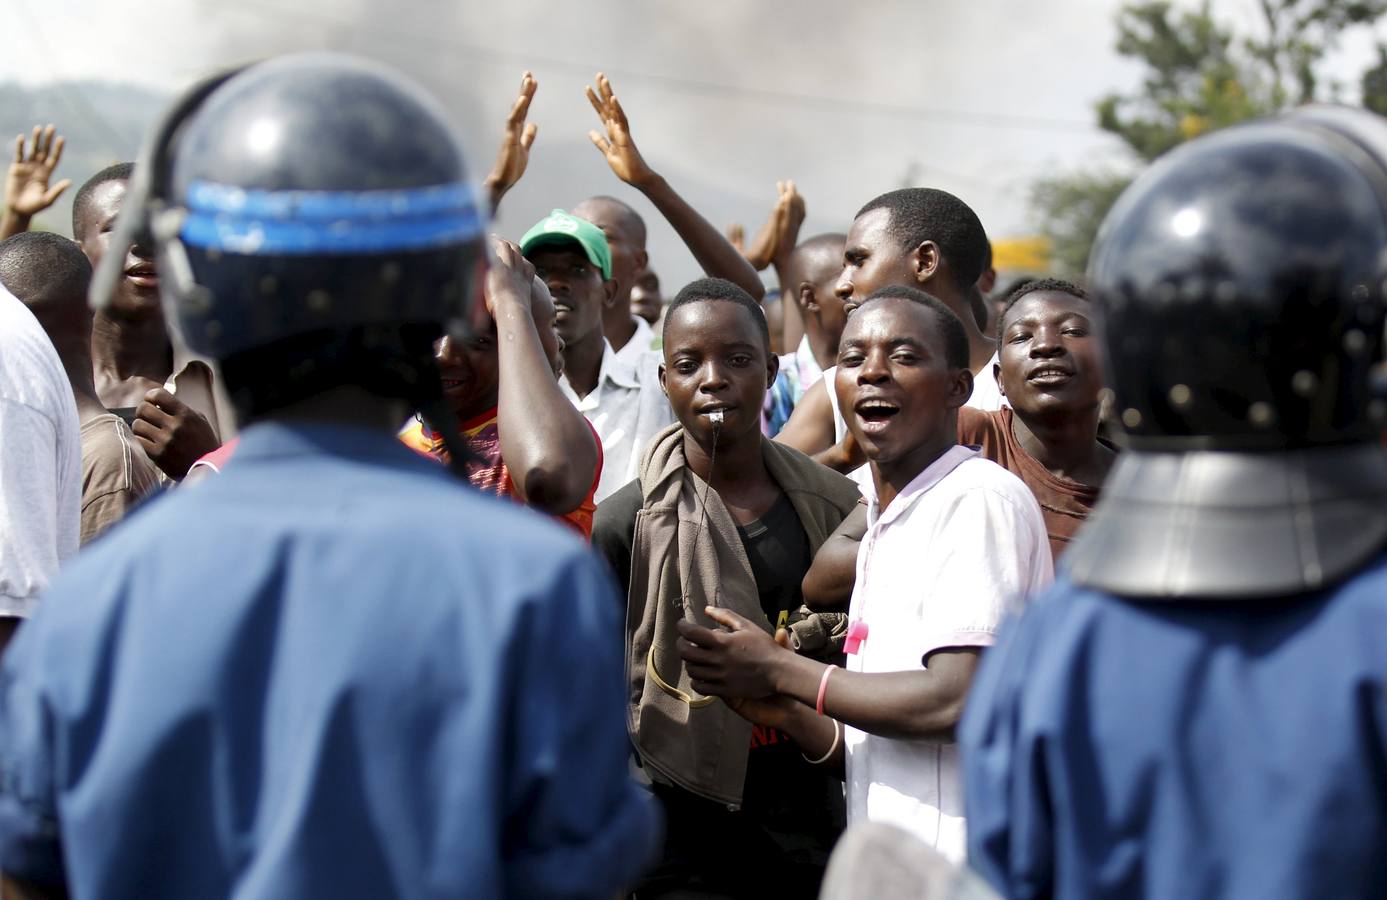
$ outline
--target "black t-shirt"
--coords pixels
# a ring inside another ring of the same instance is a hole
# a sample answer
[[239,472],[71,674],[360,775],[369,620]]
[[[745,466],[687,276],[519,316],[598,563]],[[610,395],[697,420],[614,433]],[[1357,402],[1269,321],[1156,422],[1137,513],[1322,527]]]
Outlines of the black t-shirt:
[[758,519],[744,526],[738,525],[738,531],[756,583],[763,613],[773,628],[783,627],[789,614],[802,604],[802,580],[812,561],[808,539],[789,498],[782,493],[770,510]]
[[[844,784],[825,767],[807,764],[798,746],[783,733],[757,726],[753,731],[741,809],[735,811],[681,789],[656,783],[653,790],[665,809],[667,826],[664,850],[659,866],[637,888],[638,895],[656,897],[679,888],[696,889],[736,897],[816,897],[831,848],[845,825]],[[762,609],[773,628],[802,603],[801,582],[812,560],[808,539],[789,498],[783,493],[766,515],[737,529],[756,581]],[[594,518],[592,545],[606,559],[625,595],[629,588],[635,518],[643,500],[638,483],[634,481],[602,501]]]

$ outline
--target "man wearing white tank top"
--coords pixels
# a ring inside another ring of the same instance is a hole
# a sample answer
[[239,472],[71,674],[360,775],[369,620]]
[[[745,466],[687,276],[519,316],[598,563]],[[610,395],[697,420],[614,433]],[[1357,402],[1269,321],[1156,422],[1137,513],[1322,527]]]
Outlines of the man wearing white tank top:
[[[835,290],[850,312],[868,295],[884,287],[900,286],[920,289],[943,302],[962,321],[969,346],[969,367],[974,373],[973,392],[966,405],[983,410],[997,410],[1004,404],[993,372],[997,359],[995,341],[983,333],[979,320],[985,321],[985,307],[976,283],[987,263],[989,245],[980,220],[962,200],[941,190],[908,187],[881,195],[859,210],[849,231],[844,252],[844,265]],[[808,454],[825,465],[849,473],[866,462],[851,441],[846,439],[847,429],[831,387],[836,366],[824,371],[823,380],[807,392],[776,439]]]

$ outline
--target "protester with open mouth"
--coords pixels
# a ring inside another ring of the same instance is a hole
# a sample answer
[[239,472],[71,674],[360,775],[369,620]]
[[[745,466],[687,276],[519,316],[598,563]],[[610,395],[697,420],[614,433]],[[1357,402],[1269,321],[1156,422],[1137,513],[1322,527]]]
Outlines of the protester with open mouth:
[[[686,620],[715,624],[702,609],[735,610],[769,642],[771,634],[788,627],[808,652],[810,636],[826,636],[834,623],[802,617],[800,583],[816,548],[857,503],[858,492],[848,479],[761,435],[761,409],[777,370],[766,320],[754,298],[728,281],[701,278],[682,289],[666,311],[660,379],[678,421],[658,435],[642,457],[639,476],[599,505],[592,542],[608,561],[627,598],[628,722],[637,755],[666,811],[667,835],[661,863],[635,891],[641,897],[693,889],[701,895],[815,897],[831,847],[843,825],[842,788],[830,771],[807,762],[787,736],[774,729],[755,727],[712,698],[696,696],[677,653],[678,625]],[[824,640],[817,652],[829,656],[833,645]]]
[[963,862],[966,839],[959,756],[953,736],[982,650],[991,644],[1001,619],[1023,596],[1044,588],[1054,575],[1041,510],[1020,479],[957,442],[957,416],[972,390],[966,331],[949,307],[921,292],[897,286],[869,295],[846,321],[834,383],[852,433],[870,461],[872,480],[867,490],[869,528],[860,553],[847,638],[847,672],[787,651],[748,619],[722,607],[705,610],[725,631],[682,623],[680,649],[695,691],[720,696],[751,721],[788,732],[809,757],[845,767],[849,821],[887,822],[905,828],[952,860]]
[[[1053,556],[1056,561],[1096,503],[1102,485],[1117,455],[1114,447],[1098,438],[1102,370],[1085,291],[1076,285],[1054,278],[1023,283],[1010,296],[999,319],[999,362],[995,367],[997,384],[1011,405],[991,412],[965,407],[959,410],[958,443],[978,447],[984,457],[1008,469],[1025,483],[1040,504]],[[852,593],[859,547],[868,525],[865,510],[857,510],[828,539],[815,558],[804,584],[806,602],[815,609],[831,610],[846,606]]]

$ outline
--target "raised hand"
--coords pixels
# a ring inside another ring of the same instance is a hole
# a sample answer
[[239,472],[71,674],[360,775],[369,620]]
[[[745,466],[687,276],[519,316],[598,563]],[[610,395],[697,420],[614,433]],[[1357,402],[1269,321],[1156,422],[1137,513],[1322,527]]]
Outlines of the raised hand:
[[529,300],[536,269],[523,255],[517,244],[494,236],[491,238],[492,258],[486,277],[485,301],[487,310],[495,319],[498,315],[498,305],[507,302],[515,304],[528,312],[530,307]]
[[519,181],[527,168],[529,153],[537,135],[537,124],[526,122],[529,107],[537,88],[537,82],[527,70],[523,75],[519,93],[507,120],[503,137],[493,169],[484,182],[489,194],[492,212],[496,210],[502,197]]
[[750,245],[745,247],[738,241],[733,240],[729,232],[729,240],[756,270],[763,270],[773,263],[784,263],[796,244],[805,215],[805,205],[802,197],[798,194],[793,181],[777,182],[777,201],[770,215]]
[[730,223],[725,230],[725,235],[729,243],[740,253],[744,254],[745,248],[745,231],[744,226],[739,223]]
[[649,186],[658,176],[643,159],[631,137],[628,119],[612,88],[610,81],[603,73],[597,73],[597,91],[590,86],[586,87],[586,95],[604,125],[606,135],[596,130],[590,131],[589,136],[594,144],[604,155],[613,172],[623,181],[639,189]]
[[798,242],[798,237],[806,215],[806,206],[803,198],[798,192],[792,180],[776,183],[779,194],[776,209],[781,215],[779,219],[775,245],[771,253],[772,261],[786,261]]
[[734,240],[734,245],[757,271],[761,271],[771,264],[783,225],[785,210],[782,203],[778,201],[772,210],[770,215],[749,246],[745,246]]
[[9,168],[5,186],[5,212],[3,224],[0,224],[0,239],[27,230],[31,217],[50,207],[72,183],[68,178],[50,186],[51,177],[61,157],[64,145],[64,138],[56,135],[54,124],[35,126],[32,135],[32,148],[26,149],[25,135],[16,137],[15,157]]

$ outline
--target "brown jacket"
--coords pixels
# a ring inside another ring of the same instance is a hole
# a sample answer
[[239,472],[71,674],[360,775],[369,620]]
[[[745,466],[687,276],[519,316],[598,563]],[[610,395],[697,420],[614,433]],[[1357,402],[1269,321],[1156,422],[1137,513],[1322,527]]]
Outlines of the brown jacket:
[[[657,435],[643,455],[638,475],[644,500],[636,518],[626,625],[629,731],[644,764],[656,775],[694,793],[728,805],[740,806],[752,726],[720,701],[695,695],[676,649],[676,622],[685,618],[710,627],[717,626],[702,613],[705,605],[718,605],[763,624],[757,588],[734,522],[716,492],[707,491],[706,523],[699,504],[706,485],[684,465],[682,427],[676,424]],[[762,438],[762,454],[770,474],[792,502],[814,553],[856,505],[859,495],[854,483],[790,448]]]

